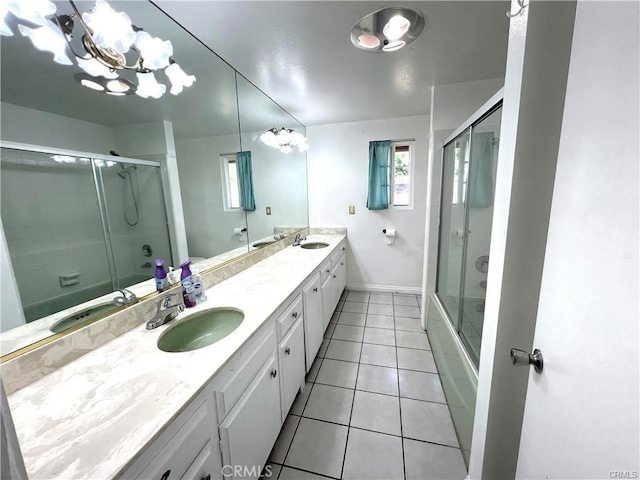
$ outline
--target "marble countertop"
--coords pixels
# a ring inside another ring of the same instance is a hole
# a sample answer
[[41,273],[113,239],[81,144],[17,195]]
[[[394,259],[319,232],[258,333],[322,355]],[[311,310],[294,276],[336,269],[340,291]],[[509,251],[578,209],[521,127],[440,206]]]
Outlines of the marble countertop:
[[[207,290],[207,301],[182,313],[178,319],[165,326],[148,331],[143,324],[9,396],[9,401],[28,475],[31,480],[48,479],[110,479],[122,474],[138,454],[144,450],[182,410],[190,401],[320,264],[334,251],[346,235],[310,235],[306,241],[323,241],[330,244],[327,249],[307,250],[296,247],[288,247],[238,274]],[[236,307],[244,312],[245,320],[233,333],[215,344],[193,352],[169,353],[160,351],[156,345],[159,335],[182,317],[211,307]]]

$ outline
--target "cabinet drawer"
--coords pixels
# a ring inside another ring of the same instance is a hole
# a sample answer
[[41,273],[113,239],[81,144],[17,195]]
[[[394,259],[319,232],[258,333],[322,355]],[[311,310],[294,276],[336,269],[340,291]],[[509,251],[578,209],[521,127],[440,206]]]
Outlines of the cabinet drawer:
[[278,340],[280,341],[284,337],[299,318],[302,318],[303,311],[302,296],[300,293],[278,318],[276,323],[278,330]]
[[332,267],[335,267],[339,259],[346,251],[346,246],[344,240],[332,253],[330,258],[331,260]]
[[177,480],[181,479],[202,448],[210,440],[212,426],[207,414],[207,404],[205,401],[160,451],[138,478],[148,480]]
[[251,341],[238,352],[224,369],[222,373],[223,382],[215,388],[215,394],[218,418],[221,422],[242,394],[263,364],[276,348],[276,341],[272,323],[270,321],[266,328],[260,333],[255,341]]

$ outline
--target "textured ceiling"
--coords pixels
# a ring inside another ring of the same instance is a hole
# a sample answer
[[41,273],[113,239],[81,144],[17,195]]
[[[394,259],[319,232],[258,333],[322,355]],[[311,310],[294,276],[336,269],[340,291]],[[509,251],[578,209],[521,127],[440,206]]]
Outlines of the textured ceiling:
[[423,1],[401,3],[423,12],[426,22],[425,30],[414,43],[395,53],[377,54],[359,51],[351,45],[349,35],[352,27],[363,15],[396,2],[344,1],[170,1],[158,0],[154,2],[303,123],[308,125],[412,115],[429,113],[429,88],[434,84],[445,84],[500,77],[504,76],[507,45],[509,1]]

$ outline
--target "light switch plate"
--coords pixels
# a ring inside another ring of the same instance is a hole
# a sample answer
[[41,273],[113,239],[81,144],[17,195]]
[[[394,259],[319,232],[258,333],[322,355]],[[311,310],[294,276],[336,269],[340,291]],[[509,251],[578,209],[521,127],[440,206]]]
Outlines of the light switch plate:
[[349,205],[349,214],[353,215],[354,213],[355,215],[355,205]]
[[270,207],[266,207],[266,215],[271,215],[271,209]]

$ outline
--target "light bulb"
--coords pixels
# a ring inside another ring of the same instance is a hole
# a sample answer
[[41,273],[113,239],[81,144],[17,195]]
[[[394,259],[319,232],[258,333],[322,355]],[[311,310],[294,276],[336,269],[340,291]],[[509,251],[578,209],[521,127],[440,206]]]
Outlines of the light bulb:
[[187,75],[176,62],[165,69],[165,73],[169,79],[172,85],[170,92],[171,94],[176,95],[180,94],[183,91],[184,87],[189,87],[196,81],[196,77],[193,75]]
[[396,15],[389,20],[383,29],[383,34],[390,40],[398,40],[404,36],[409,29],[410,25],[410,21],[404,17],[400,15]]
[[82,14],[82,19],[92,31],[92,39],[98,46],[106,49],[110,49],[123,54],[127,52],[136,39],[136,34],[133,29],[131,21],[128,15],[124,12],[117,12],[104,0],[97,0],[91,12],[86,12]]
[[95,58],[87,59],[78,58],[77,62],[79,67],[85,72],[90,75],[94,77],[103,77],[109,79],[114,79],[118,78],[118,74],[110,69]]
[[281,147],[280,150],[282,153],[286,153],[287,154],[292,152],[292,147],[288,145],[285,145]]
[[136,92],[137,95],[143,98],[149,98],[149,97],[157,99],[161,97],[166,91],[166,86],[157,82],[153,73],[137,73],[138,82],[138,86]]
[[107,86],[108,92],[106,93],[119,93],[123,94],[129,91],[131,87],[126,83],[122,81],[118,80],[112,80],[107,83],[106,88]]
[[139,31],[137,34],[135,44],[140,51],[141,56],[143,60],[143,67],[149,69],[153,70],[165,68],[169,65],[169,60],[173,53],[173,48],[170,41],[164,41],[157,37],[153,37],[148,33],[144,31]]
[[357,40],[359,45],[365,48],[372,49],[377,48],[380,44],[380,40],[375,35],[369,34],[361,34]]
[[30,28],[23,25],[19,25],[19,30],[22,35],[28,37],[36,49],[47,52],[53,53],[55,62],[64,65],[72,65],[73,63],[69,58],[67,54],[67,43],[62,32],[52,22],[47,21],[45,25],[37,28]]
[[40,26],[45,25],[48,21],[46,17],[56,14],[56,5],[49,0],[5,0],[3,3],[3,7],[18,18]]

